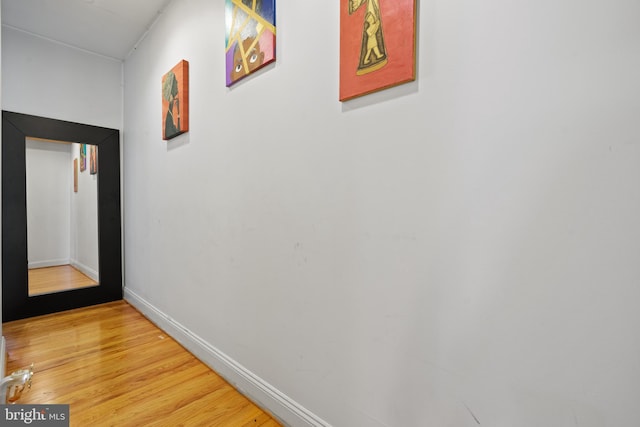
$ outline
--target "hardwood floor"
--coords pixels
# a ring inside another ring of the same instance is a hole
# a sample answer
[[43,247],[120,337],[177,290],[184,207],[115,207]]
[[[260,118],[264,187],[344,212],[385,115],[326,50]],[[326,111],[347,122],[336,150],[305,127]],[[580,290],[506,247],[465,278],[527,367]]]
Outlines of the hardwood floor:
[[50,404],[70,404],[70,426],[228,426],[239,427],[256,426],[271,427],[280,425],[172,339],[124,301],[5,323],[3,327],[8,353],[7,374],[34,363],[33,389],[24,393],[17,403]]
[[29,290],[29,296],[37,295],[60,291],[96,286],[97,282],[70,265],[63,265],[61,266],[47,267],[28,270]]

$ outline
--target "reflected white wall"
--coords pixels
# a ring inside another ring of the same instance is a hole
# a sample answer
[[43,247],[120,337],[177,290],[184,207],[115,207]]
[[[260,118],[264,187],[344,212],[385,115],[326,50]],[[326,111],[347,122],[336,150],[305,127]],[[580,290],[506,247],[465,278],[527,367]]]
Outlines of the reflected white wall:
[[27,230],[28,268],[38,268],[69,264],[71,251],[71,198],[73,191],[73,167],[71,144],[48,142],[27,139],[26,144]]
[[[38,268],[70,264],[95,280],[99,280],[98,225],[97,199],[98,195],[98,174],[90,175],[89,158],[85,157],[86,167],[83,172],[80,166],[81,158],[80,154],[81,144],[75,143],[64,143],[26,139],[27,209],[28,268]],[[78,192],[74,191],[74,160],[78,160]]]

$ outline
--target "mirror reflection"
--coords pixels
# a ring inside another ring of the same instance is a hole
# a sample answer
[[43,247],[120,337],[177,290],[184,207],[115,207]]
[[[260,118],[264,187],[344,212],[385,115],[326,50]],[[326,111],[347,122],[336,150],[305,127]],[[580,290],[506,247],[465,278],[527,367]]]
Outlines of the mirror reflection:
[[38,295],[74,289],[97,286],[99,281],[98,227],[98,159],[97,146],[75,143],[27,138],[26,142],[27,234],[29,296]]

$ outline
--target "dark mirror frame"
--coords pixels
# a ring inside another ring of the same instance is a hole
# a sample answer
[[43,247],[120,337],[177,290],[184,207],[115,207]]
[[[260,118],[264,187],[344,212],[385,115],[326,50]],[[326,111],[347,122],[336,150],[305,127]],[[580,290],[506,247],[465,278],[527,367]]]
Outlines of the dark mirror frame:
[[[122,299],[121,199],[120,194],[120,139],[119,130],[6,111],[2,111],[2,322],[9,321]],[[25,142],[26,137],[91,144],[98,146],[98,212],[99,286],[33,296],[28,295],[26,180]]]

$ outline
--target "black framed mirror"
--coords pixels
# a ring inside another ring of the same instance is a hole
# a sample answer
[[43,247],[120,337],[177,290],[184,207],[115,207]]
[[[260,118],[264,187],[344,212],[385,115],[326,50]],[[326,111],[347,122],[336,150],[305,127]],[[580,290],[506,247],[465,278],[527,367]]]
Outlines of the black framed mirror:
[[[121,216],[119,130],[12,112],[3,111],[2,140],[2,292],[3,322],[45,314],[122,299]],[[26,140],[29,139],[64,141],[95,146],[99,157],[99,173],[97,177],[98,249],[99,280],[97,286],[41,294],[29,296],[27,230]]]

